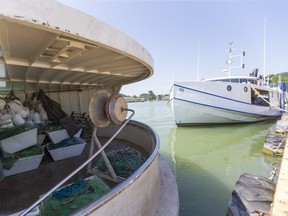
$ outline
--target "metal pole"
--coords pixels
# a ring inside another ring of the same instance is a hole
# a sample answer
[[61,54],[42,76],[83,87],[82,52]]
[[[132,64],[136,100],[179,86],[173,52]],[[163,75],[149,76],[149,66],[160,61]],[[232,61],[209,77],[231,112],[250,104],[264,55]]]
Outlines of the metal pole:
[[[116,174],[106,154],[104,150],[102,152],[101,150],[101,155],[107,168],[108,168],[109,172],[114,180],[117,182],[119,182]],[[95,133],[93,133],[93,138],[94,144],[96,144],[99,149],[102,147],[100,142],[96,135],[97,128],[95,126],[96,130],[95,128]]]

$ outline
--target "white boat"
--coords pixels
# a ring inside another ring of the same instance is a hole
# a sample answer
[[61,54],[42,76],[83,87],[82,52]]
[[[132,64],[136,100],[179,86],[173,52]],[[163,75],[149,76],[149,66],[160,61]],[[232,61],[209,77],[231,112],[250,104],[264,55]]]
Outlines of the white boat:
[[192,125],[209,124],[235,123],[248,122],[255,122],[269,119],[281,116],[284,111],[282,108],[284,103],[282,91],[279,89],[275,90],[266,85],[262,75],[258,75],[258,69],[252,70],[254,71],[247,76],[231,76],[230,74],[232,59],[232,47],[229,48],[229,58],[227,62],[229,66],[228,76],[208,79],[196,82],[174,82],[171,88],[169,102],[174,114],[175,121],[178,126]]
[[[46,96],[58,103],[66,114],[79,113],[82,117],[88,114],[94,124],[92,136],[85,138],[86,144],[82,153],[77,149],[78,156],[53,161],[46,149],[39,167],[23,172],[13,173],[4,177],[0,182],[0,215],[64,215],[56,211],[66,208],[74,209],[66,215],[150,215],[178,215],[179,207],[178,192],[175,179],[167,165],[164,171],[161,165],[163,161],[158,154],[160,143],[157,133],[150,127],[140,122],[129,120],[134,116],[134,111],[127,108],[125,100],[118,94],[122,86],[148,78],[153,75],[153,60],[149,52],[136,41],[119,31],[99,20],[55,1],[37,0],[0,0],[0,92],[3,97],[12,91],[23,102],[31,102],[35,93],[40,95],[40,89],[44,91]],[[105,159],[112,150],[117,151],[124,148],[140,154],[143,161],[125,178],[114,170],[113,164]],[[105,183],[105,188],[88,187],[87,191],[82,191],[60,203],[51,207],[55,212],[49,212],[45,207],[56,191],[71,188],[78,179],[83,179],[87,182],[99,180]],[[74,204],[84,194],[103,190],[105,191],[98,198],[92,199],[84,205]],[[102,157],[109,170],[99,170],[97,165]],[[165,195],[166,177],[175,184],[169,185]],[[57,156],[63,157],[64,151]],[[163,197],[170,198],[164,202]],[[49,152],[49,144],[45,144]],[[165,178],[161,175],[165,172]]]

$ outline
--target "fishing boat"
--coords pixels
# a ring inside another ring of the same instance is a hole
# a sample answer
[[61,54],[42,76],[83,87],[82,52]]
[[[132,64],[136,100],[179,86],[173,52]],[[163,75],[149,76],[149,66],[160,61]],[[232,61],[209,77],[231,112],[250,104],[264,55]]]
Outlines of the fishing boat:
[[[93,17],[55,1],[35,0],[0,0],[0,65],[1,123],[0,140],[1,158],[16,159],[11,165],[11,170],[0,163],[0,215],[148,215],[178,215],[179,204],[177,185],[170,169],[159,155],[160,142],[157,133],[147,125],[132,119],[135,111],[128,108],[127,103],[120,93],[121,86],[149,78],[153,73],[153,59],[149,52],[136,41],[116,29]],[[33,147],[41,149],[40,153],[26,158],[23,152]],[[173,184],[166,184],[168,178]],[[3,113],[6,108],[11,113]],[[168,188],[165,195],[164,184]],[[71,134],[71,129],[77,131]],[[166,167],[163,171],[163,162]],[[114,163],[120,159],[120,163]]]
[[[258,74],[258,69],[252,70],[254,71],[247,76],[231,76],[231,68],[244,67],[242,61],[242,57],[244,54],[232,56],[232,43],[230,43],[229,51],[229,57],[226,62],[229,66],[229,70],[225,70],[229,76],[206,79],[201,81],[193,82],[174,82],[171,88],[169,104],[171,107],[174,115],[175,121],[178,126],[192,125],[211,124],[239,123],[244,122],[254,122],[261,121],[281,116],[284,111],[284,103],[282,91],[279,89],[272,89],[267,85],[263,76]],[[232,67],[233,59],[235,57],[241,57],[241,61],[240,65]]]

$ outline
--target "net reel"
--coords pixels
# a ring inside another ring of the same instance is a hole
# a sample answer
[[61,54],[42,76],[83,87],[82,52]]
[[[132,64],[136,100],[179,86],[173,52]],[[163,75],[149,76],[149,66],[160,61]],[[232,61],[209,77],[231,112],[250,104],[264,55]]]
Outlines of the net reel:
[[[92,97],[89,104],[89,112],[90,118],[94,126],[91,143],[90,153],[89,158],[93,156],[94,148],[95,144],[99,150],[103,149],[100,153],[108,170],[109,170],[110,176],[104,175],[102,173],[102,177],[115,182],[119,182],[120,181],[113,168],[105,152],[103,147],[109,144],[106,143],[104,146],[102,146],[99,140],[96,135],[97,127],[107,127],[111,122],[117,125],[122,125],[118,131],[112,136],[115,137],[119,133],[132,117],[134,115],[134,111],[131,110],[133,113],[124,124],[123,123],[126,118],[128,109],[127,103],[123,96],[119,94],[111,95],[108,91],[104,90],[100,90],[95,93]],[[88,165],[88,172],[93,173],[93,170],[91,170],[91,161]]]
[[113,95],[111,95],[108,91],[104,90],[100,90],[95,93],[92,97],[89,104],[89,113],[92,123],[97,127],[107,127],[110,123],[111,122],[117,125],[121,124],[125,120],[127,116],[127,112],[128,108],[127,103],[123,96],[119,94]]

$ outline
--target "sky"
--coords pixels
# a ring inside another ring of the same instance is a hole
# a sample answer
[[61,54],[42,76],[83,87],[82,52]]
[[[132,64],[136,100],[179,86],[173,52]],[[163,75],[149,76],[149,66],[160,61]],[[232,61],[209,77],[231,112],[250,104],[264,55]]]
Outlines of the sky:
[[63,3],[91,15],[123,32],[137,41],[149,51],[154,61],[154,73],[152,77],[142,81],[122,87],[121,92],[130,96],[146,93],[151,90],[156,94],[168,94],[172,83],[176,81],[197,81],[198,77],[201,79],[225,76],[222,70],[227,68],[226,61],[228,57],[227,51],[229,42],[233,40],[233,56],[245,52],[245,57],[243,57],[244,69],[238,68],[231,71],[231,75],[248,75],[253,69],[258,68],[261,74],[274,74],[288,71],[288,0],[188,0],[184,1],[148,0],[113,1],[87,0],[57,0]]

